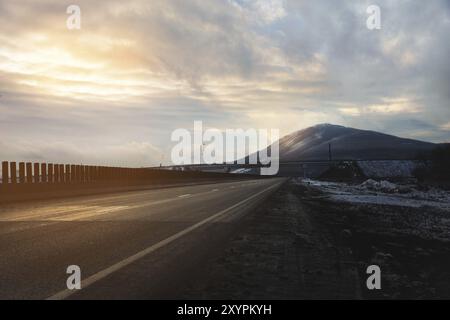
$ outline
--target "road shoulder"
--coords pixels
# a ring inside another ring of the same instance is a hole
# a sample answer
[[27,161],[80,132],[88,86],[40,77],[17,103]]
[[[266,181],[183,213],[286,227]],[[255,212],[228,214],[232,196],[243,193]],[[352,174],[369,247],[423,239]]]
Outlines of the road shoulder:
[[184,290],[182,297],[192,299],[343,299],[360,298],[359,281],[357,271],[353,264],[349,249],[339,244],[339,239],[316,219],[317,212],[312,211],[302,203],[302,195],[294,184],[286,183],[248,216],[246,223],[247,227],[237,234],[222,253],[206,267],[202,276]]

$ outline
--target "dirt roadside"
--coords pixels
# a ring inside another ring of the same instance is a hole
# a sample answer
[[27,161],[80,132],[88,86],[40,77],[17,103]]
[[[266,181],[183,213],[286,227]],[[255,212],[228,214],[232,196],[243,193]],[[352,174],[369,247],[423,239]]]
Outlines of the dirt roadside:
[[[320,219],[326,228],[337,235],[342,234],[343,242],[352,252],[353,258],[357,263],[359,274],[362,275],[361,284],[363,298],[368,299],[450,299],[450,217],[447,211],[434,207],[423,206],[419,207],[396,206],[376,204],[335,202],[328,199],[313,188],[297,187],[305,193],[317,193],[305,201],[312,211],[319,213]],[[378,265],[381,269],[381,290],[367,290],[365,285],[366,269],[368,265]]]
[[187,299],[357,299],[362,297],[356,262],[352,258],[351,249],[343,244],[339,237],[318,219],[319,213],[303,202],[304,198],[310,196],[305,192],[299,192],[298,186],[287,182],[251,214],[246,219],[247,227],[232,240],[221,255],[216,258],[204,269],[203,276],[185,289],[182,296]]

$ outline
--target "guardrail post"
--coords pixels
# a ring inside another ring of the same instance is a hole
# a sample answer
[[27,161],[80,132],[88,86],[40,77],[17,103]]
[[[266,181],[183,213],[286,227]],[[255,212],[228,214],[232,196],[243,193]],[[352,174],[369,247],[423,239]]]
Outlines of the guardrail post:
[[76,166],[74,165],[70,165],[70,179],[72,183],[76,182]]
[[86,166],[82,165],[80,167],[80,181],[83,183],[87,182],[86,181]]
[[88,173],[89,177],[89,182],[91,182],[95,181],[95,168],[97,167],[93,166],[89,166],[89,175]]
[[70,183],[71,179],[71,166],[67,164],[65,166],[65,181],[66,183]]
[[59,167],[59,172],[60,178],[59,182],[62,183],[66,182],[65,181],[65,177],[64,164],[60,164]]
[[34,183],[39,183],[40,181],[40,168],[39,163],[34,163]]
[[104,172],[103,167],[104,166],[98,166],[97,171],[97,179],[98,181],[102,181],[103,179]]
[[60,165],[58,164],[54,164],[54,176],[53,174],[54,179],[54,183],[59,183],[60,181]]
[[11,182],[12,184],[16,184],[17,182],[17,171],[16,162],[10,162],[10,168]]
[[80,165],[76,165],[75,169],[76,181],[77,182],[79,183],[81,180],[81,167]]
[[63,179],[62,173],[61,170],[61,164],[55,164],[54,167],[54,179],[55,183],[62,183]]
[[48,173],[47,171],[48,176],[47,180],[49,183],[53,183],[54,181],[54,165],[52,164],[48,164]]
[[9,182],[9,172],[8,163],[7,161],[3,161],[2,164],[2,184],[8,184]]
[[102,175],[102,180],[107,181],[109,180],[109,168],[105,166],[106,167],[102,167],[103,174]]
[[26,162],[26,182],[29,183],[33,183],[33,176],[32,167],[32,163],[28,162],[27,164]]
[[21,183],[25,183],[25,164],[24,162],[20,162],[19,165],[19,182]]
[[94,182],[98,181],[99,177],[99,168],[101,167],[97,166],[94,166],[93,169],[93,180]]
[[85,165],[83,171],[84,183],[88,183],[89,181],[89,166]]
[[42,183],[46,183],[47,181],[47,164],[45,163],[41,163],[41,181]]

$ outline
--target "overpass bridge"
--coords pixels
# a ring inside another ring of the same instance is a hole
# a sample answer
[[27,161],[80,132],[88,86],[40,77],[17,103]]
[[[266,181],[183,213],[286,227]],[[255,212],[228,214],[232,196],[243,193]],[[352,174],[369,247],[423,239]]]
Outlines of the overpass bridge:
[[[282,176],[286,177],[291,176],[310,178],[316,178],[330,168],[337,165],[345,163],[357,163],[360,168],[368,168],[373,167],[375,171],[377,166],[385,168],[390,166],[395,168],[399,175],[406,174],[399,171],[406,171],[400,167],[407,167],[411,168],[418,165],[423,164],[423,161],[415,159],[334,159],[332,160],[314,159],[312,160],[284,161],[279,163],[279,169],[278,176]],[[242,173],[260,175],[260,168],[265,167],[260,164],[250,164],[224,163],[222,164],[201,164],[179,165],[155,167],[151,169],[185,171],[217,172],[224,173]]]

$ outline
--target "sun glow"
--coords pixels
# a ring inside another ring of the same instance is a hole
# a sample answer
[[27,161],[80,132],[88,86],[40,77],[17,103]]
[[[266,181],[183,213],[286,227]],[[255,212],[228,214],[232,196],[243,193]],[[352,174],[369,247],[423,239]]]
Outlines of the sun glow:
[[[17,84],[24,87],[25,92],[27,87],[31,89],[36,93],[45,95],[69,97],[75,99],[96,99],[115,100],[128,99],[133,97],[155,93],[169,86],[160,82],[156,73],[154,78],[149,70],[127,70],[115,68],[110,60],[106,60],[99,54],[114,50],[114,46],[132,46],[132,42],[125,39],[111,41],[108,37],[95,36],[90,35],[77,37],[74,43],[82,45],[70,45],[69,39],[42,33],[31,33],[25,35],[13,44],[0,48],[0,70],[6,74]],[[92,47],[94,49],[91,55],[88,50]],[[128,59],[122,55],[121,59]]]

